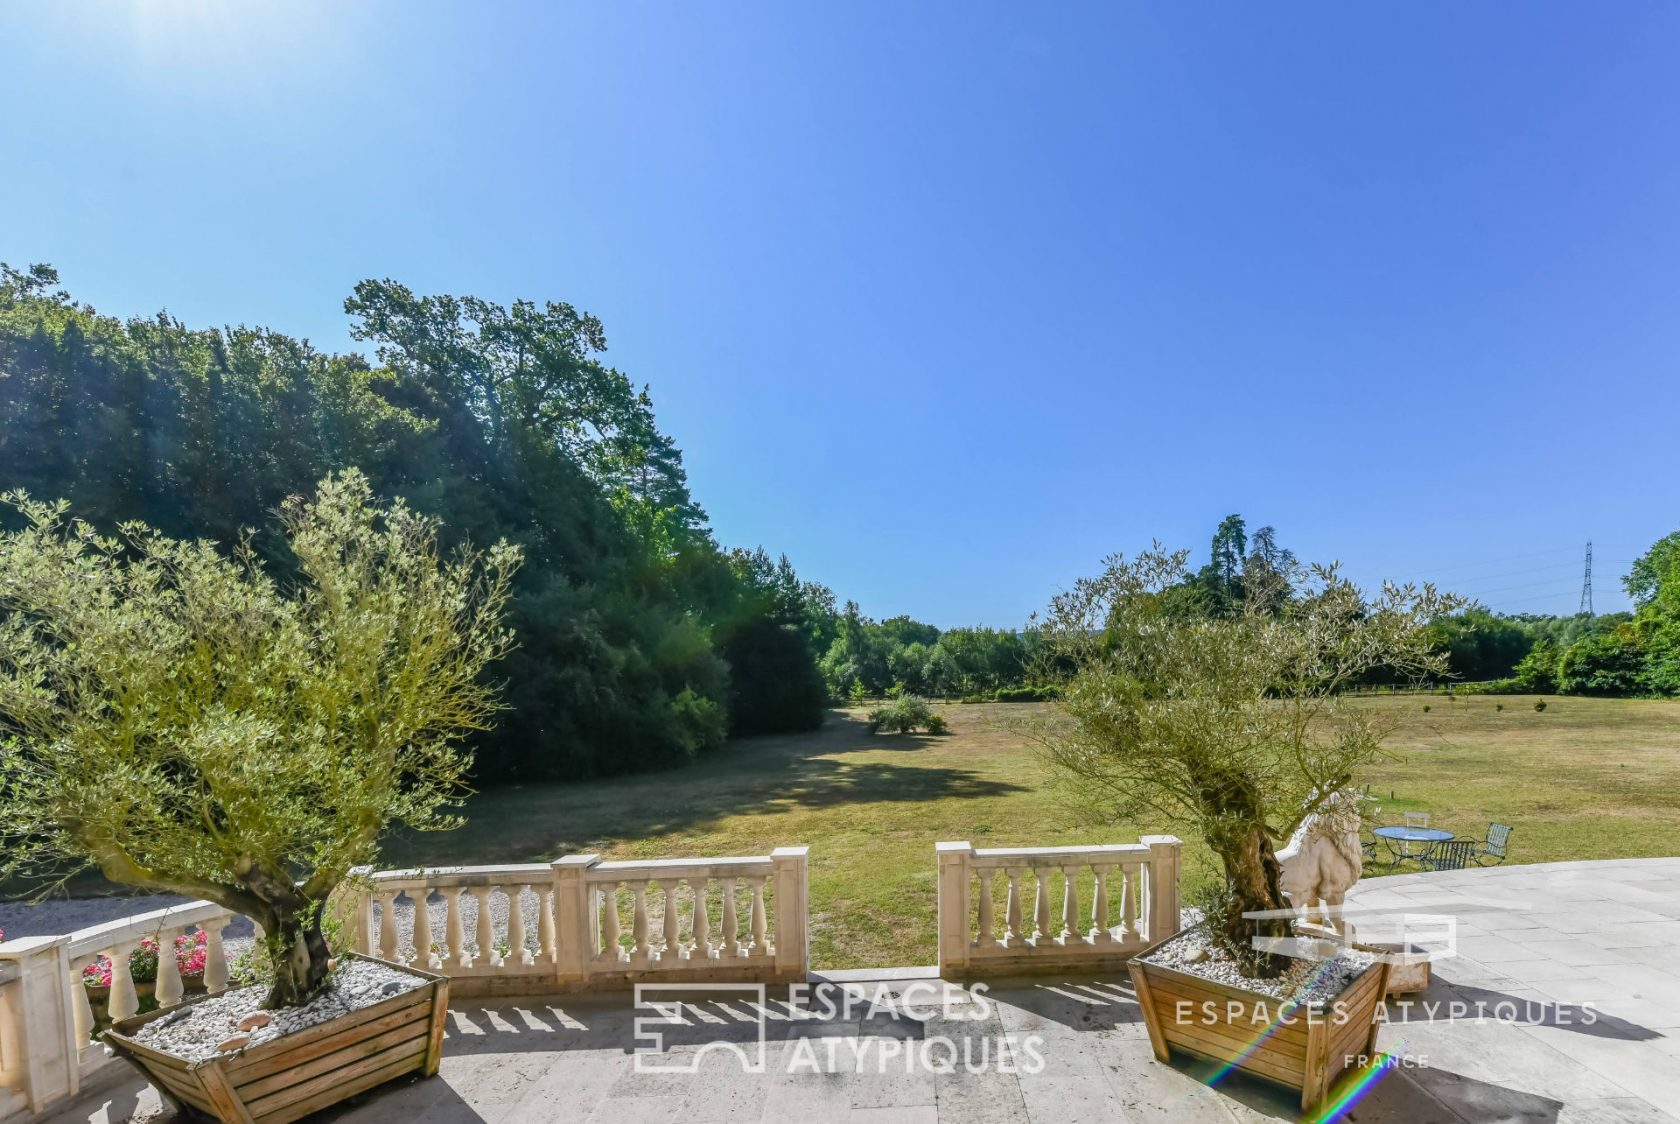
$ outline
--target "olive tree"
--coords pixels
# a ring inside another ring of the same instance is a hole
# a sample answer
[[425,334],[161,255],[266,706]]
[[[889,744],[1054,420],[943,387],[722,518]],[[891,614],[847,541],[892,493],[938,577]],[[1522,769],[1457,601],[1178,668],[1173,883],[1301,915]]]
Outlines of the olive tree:
[[[1332,567],[1297,567],[1276,576],[1290,593],[1251,588],[1228,614],[1186,614],[1170,592],[1189,580],[1185,552],[1166,552],[1158,545],[1133,559],[1110,558],[1103,572],[1055,598],[1046,617],[1041,664],[1061,688],[1060,714],[1037,728],[1048,763],[1079,809],[1097,820],[1128,822],[1153,816],[1195,828],[1222,862],[1232,907],[1219,922],[1223,944],[1246,948],[1251,934],[1286,937],[1288,903],[1281,891],[1275,849],[1336,790],[1379,755],[1397,717],[1350,700],[1344,691],[1375,671],[1418,676],[1444,672],[1445,657],[1432,651],[1425,629],[1431,618],[1458,607],[1459,599],[1425,588],[1386,586],[1371,600]],[[1268,976],[1282,970],[1281,959],[1262,955],[1254,963]]]
[[329,959],[321,922],[329,894],[354,866],[372,861],[382,832],[395,823],[422,830],[450,827],[470,761],[461,737],[486,725],[499,704],[484,670],[511,647],[501,620],[518,554],[511,546],[440,555],[437,524],[397,502],[380,506],[361,473],[351,470],[323,482],[313,499],[291,499],[279,513],[294,564],[283,579],[258,562],[247,541],[225,551],[209,541],[177,541],[137,523],[106,536],[68,514],[67,505],[7,494],[23,525],[0,536],[0,871],[27,874],[53,862],[95,866],[114,882],[209,899],[258,922],[275,970],[268,1006],[300,1006],[324,987]]

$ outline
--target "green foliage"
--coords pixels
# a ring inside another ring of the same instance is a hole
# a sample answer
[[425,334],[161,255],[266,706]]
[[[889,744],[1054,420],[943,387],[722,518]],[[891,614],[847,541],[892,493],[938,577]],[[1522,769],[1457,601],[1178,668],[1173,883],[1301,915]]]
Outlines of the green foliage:
[[1588,695],[1623,696],[1641,693],[1644,688],[1646,650],[1638,632],[1630,625],[1624,625],[1613,630],[1578,640],[1562,653],[1557,664],[1558,693]]
[[[71,302],[48,267],[0,273],[0,486],[70,500],[79,515],[102,527],[137,519],[170,536],[232,542],[330,472],[359,466],[379,497],[404,496],[416,512],[442,519],[446,547],[507,539],[525,552],[508,611],[519,645],[501,668],[510,711],[496,729],[473,736],[477,780],[571,777],[657,766],[718,746],[731,725],[770,729],[779,721],[810,722],[808,707],[792,719],[779,689],[760,674],[732,675],[728,652],[754,659],[755,615],[799,632],[808,650],[788,670],[804,684],[835,636],[833,596],[757,552],[722,552],[689,492],[680,453],[656,425],[649,393],[600,360],[606,339],[600,321],[563,303],[499,305],[471,297],[419,295],[392,281],[363,281],[345,304],[356,337],[376,348],[376,358],[323,354],[301,341],[259,328],[193,329],[165,315],[123,323]],[[251,538],[252,551],[282,577],[295,565],[282,538],[265,529]]]
[[[501,620],[520,555],[504,542],[485,552],[440,553],[437,524],[397,502],[379,507],[365,478],[353,471],[324,481],[314,499],[289,502],[281,518],[294,569],[283,584],[241,543],[229,554],[208,540],[178,541],[136,522],[107,537],[67,515],[67,506],[5,496],[26,523],[0,540],[0,872],[35,874],[54,859],[95,866],[114,882],[213,900],[262,924],[274,954],[311,964],[323,905],[352,867],[370,862],[388,824],[424,831],[452,827],[451,805],[464,793],[469,760],[462,735],[486,728],[500,703],[484,673],[514,642]],[[321,982],[317,973],[280,980],[273,1002],[301,1002]]]
[[1522,693],[1551,694],[1557,691],[1557,679],[1560,650],[1555,642],[1548,637],[1542,637],[1516,665],[1512,677]]
[[1537,712],[1543,712],[1547,707],[1546,701],[1542,699],[1543,700],[1537,700],[1534,705],[1534,710]]
[[1259,977],[1266,967],[1263,955],[1246,939],[1234,939],[1232,934],[1243,929],[1241,900],[1230,883],[1216,878],[1206,878],[1186,885],[1182,903],[1200,915],[1197,925],[1208,937],[1213,945],[1250,977]]
[[1431,643],[1447,653],[1449,674],[1458,680],[1483,681],[1509,677],[1534,646],[1535,640],[1523,625],[1476,605],[1462,612],[1430,622]]
[[943,716],[933,712],[926,700],[914,695],[903,695],[884,706],[876,709],[868,715],[869,730],[872,734],[877,732],[898,733],[912,733],[925,730],[928,734],[941,735],[948,733],[948,725]]
[[[1346,700],[1344,691],[1380,666],[1420,675],[1444,670],[1445,656],[1430,649],[1427,621],[1458,610],[1462,603],[1432,589],[1388,586],[1372,601],[1329,566],[1291,572],[1290,599],[1241,604],[1228,615],[1180,619],[1163,593],[1184,582],[1186,553],[1155,548],[1131,560],[1113,557],[1099,576],[1082,580],[1051,603],[1043,642],[1074,670],[1060,683],[1063,717],[1039,725],[1039,739],[1048,765],[1075,808],[1099,823],[1133,822],[1140,816],[1178,820],[1194,828],[1220,858],[1242,912],[1287,910],[1271,857],[1274,840],[1286,840],[1307,814],[1379,756],[1399,717]],[[1259,928],[1283,936],[1287,927],[1267,920]],[[1232,923],[1231,940],[1245,940],[1249,929]]]
[[1048,701],[1056,697],[1056,689],[1052,686],[1027,686],[1016,688],[1000,688],[993,693],[992,701],[1001,702],[1037,702]]

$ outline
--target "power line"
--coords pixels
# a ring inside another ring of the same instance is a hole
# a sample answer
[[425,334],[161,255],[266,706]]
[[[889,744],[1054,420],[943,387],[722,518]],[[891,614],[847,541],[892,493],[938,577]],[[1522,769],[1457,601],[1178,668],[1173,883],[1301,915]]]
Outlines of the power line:
[[1416,572],[1419,577],[1448,573],[1509,562],[1573,552],[1574,548],[1557,548],[1553,549],[1506,556],[1478,562],[1458,563],[1435,567]]

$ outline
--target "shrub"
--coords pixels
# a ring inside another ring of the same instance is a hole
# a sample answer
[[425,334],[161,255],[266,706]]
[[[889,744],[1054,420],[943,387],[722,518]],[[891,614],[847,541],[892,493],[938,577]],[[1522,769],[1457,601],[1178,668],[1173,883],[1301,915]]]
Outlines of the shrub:
[[1537,700],[1534,705],[1534,710],[1537,712],[1543,712],[1547,707],[1546,701],[1542,699],[1543,700]]
[[914,695],[905,695],[871,712],[868,717],[870,733],[884,732],[893,733],[913,733],[920,729],[934,735],[942,735],[948,732],[948,725],[942,716],[932,712],[926,700]]
[[1563,694],[1618,696],[1640,694],[1644,688],[1645,650],[1636,632],[1632,628],[1622,627],[1606,633],[1584,637],[1563,651],[1557,662],[1557,691]]
[[1023,686],[1011,688],[1000,688],[994,692],[994,701],[1007,703],[1022,702],[1036,702],[1049,701],[1055,697],[1054,687],[1044,686]]

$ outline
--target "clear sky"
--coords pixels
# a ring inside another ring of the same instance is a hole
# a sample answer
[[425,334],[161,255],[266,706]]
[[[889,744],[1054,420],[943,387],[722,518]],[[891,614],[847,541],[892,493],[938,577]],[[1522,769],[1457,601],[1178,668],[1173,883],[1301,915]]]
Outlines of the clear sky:
[[1205,553],[1216,522],[1238,511],[1307,558],[1340,558],[1356,579],[1435,578],[1506,610],[1575,611],[1584,542],[1595,540],[1597,609],[1621,608],[1625,560],[1680,523],[1680,65],[1680,7],[1671,3],[983,4],[269,4],[159,1],[131,4],[10,3],[0,7],[0,260],[54,262],[77,297],[120,316],[168,309],[191,324],[263,323],[336,350],[351,347],[340,303],[358,278],[391,276],[423,291],[568,300],[605,320],[612,363],[648,384],[724,544],[765,544],[873,615],[1013,626],[1107,553],[1163,541]]

